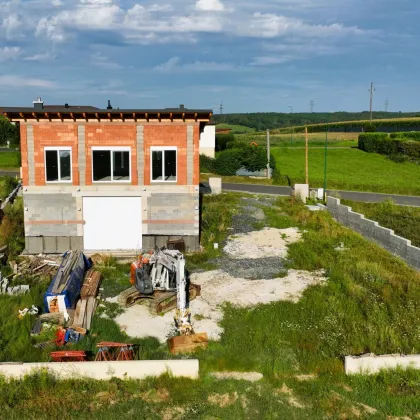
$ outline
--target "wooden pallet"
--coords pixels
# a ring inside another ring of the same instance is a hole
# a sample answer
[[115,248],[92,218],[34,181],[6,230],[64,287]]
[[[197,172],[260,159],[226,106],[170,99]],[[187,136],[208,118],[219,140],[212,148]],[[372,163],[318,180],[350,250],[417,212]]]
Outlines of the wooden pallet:
[[96,309],[97,302],[96,298],[91,296],[91,297],[80,299],[77,304],[73,320],[71,327],[81,334],[85,334],[91,327],[91,323],[94,313]]
[[86,274],[85,279],[83,285],[81,289],[81,298],[96,297],[98,293],[100,284],[102,279],[102,275],[99,271],[89,270]]

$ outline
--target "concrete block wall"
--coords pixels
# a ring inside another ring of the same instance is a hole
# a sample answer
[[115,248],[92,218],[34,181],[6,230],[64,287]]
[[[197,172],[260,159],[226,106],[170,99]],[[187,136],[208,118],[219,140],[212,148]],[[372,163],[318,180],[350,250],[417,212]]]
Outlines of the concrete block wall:
[[386,355],[376,356],[373,354],[366,354],[358,357],[348,356],[345,357],[345,372],[347,375],[354,374],[377,374],[383,369],[409,369],[407,368],[416,369],[420,369],[420,355]]
[[393,230],[380,226],[377,222],[367,219],[361,214],[352,211],[350,207],[342,205],[340,200],[332,197],[327,197],[327,208],[331,215],[340,223],[356,231],[365,237],[374,241],[386,249],[393,254],[403,258],[408,264],[420,271],[420,248],[413,246],[410,240],[401,237],[395,234]]

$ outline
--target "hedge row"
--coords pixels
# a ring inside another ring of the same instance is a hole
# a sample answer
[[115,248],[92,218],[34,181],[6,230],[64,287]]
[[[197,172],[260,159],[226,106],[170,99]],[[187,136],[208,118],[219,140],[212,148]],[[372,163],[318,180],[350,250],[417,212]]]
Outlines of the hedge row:
[[[389,136],[385,133],[366,133],[359,135],[358,145],[359,149],[371,153],[377,153],[391,156],[400,155],[404,155],[416,160],[420,160],[420,141],[408,140],[407,137],[395,135],[396,136]],[[400,132],[395,134],[401,134]]]
[[412,131],[414,132],[398,132],[390,134],[390,137],[394,139],[395,138],[399,138],[403,139],[410,140],[420,141],[420,132],[416,132]]
[[[200,155],[200,171],[204,173],[212,173],[224,176],[234,176],[239,169],[243,168],[251,172],[261,171],[267,167],[267,153],[266,148],[254,146],[246,146],[244,147],[227,149],[217,154],[216,158],[214,159],[204,155]],[[275,170],[275,160],[272,155],[270,158],[270,167]]]
[[[352,121],[331,123],[315,124],[307,125],[308,131],[310,133],[325,132],[326,130],[334,130],[341,129],[341,131],[354,130],[362,131],[366,125],[370,125],[370,120],[362,120],[360,121]],[[400,118],[377,120],[373,120],[372,125],[379,129],[384,127],[388,127],[392,129],[405,130],[420,130],[420,118],[417,117],[413,118]],[[304,132],[306,126],[295,126],[293,128],[294,132],[299,133]],[[286,133],[290,132],[290,128],[280,129],[280,133]]]

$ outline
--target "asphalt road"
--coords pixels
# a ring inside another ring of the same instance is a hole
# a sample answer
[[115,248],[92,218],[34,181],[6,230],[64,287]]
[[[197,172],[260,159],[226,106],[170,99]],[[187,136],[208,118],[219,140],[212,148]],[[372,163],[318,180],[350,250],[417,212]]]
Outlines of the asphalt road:
[[4,170],[0,170],[0,176],[10,176],[14,177],[16,176],[20,176],[20,171],[12,171]]
[[[327,190],[329,195],[339,196],[340,198],[354,201],[365,202],[381,202],[390,199],[395,203],[401,205],[416,206],[420,206],[420,196],[408,196],[389,194],[385,194],[366,192],[359,192],[336,190]],[[243,184],[223,183],[223,190],[228,191],[235,191],[262,194],[285,196],[290,196],[292,193],[292,188],[284,186],[271,186],[251,184]],[[201,184],[208,190],[208,183]]]

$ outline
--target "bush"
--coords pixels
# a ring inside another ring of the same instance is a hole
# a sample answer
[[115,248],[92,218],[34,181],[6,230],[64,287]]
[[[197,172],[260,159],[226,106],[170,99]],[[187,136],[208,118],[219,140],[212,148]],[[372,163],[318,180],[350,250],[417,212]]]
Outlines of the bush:
[[420,132],[398,132],[390,134],[390,136],[393,140],[394,139],[398,138],[410,140],[420,141]]
[[401,154],[392,154],[388,156],[388,159],[396,163],[403,163],[408,161],[409,159],[409,157],[405,155]]
[[3,200],[9,196],[11,192],[15,189],[18,184],[18,179],[17,181],[14,177],[8,176],[4,176],[0,177],[0,199]]
[[399,152],[402,154],[406,155],[415,160],[420,160],[420,142],[416,141],[401,141],[399,147]]
[[365,123],[363,127],[364,132],[369,133],[375,132],[377,131],[376,126],[372,123]]
[[242,150],[242,164],[245,169],[250,172],[255,172],[260,171],[267,168],[267,150],[264,148],[256,146],[248,146]]
[[235,141],[235,136],[231,133],[227,134],[220,134],[216,135],[216,150],[220,152],[226,150],[227,146],[227,144]]
[[388,137],[386,133],[364,133],[366,134],[361,134],[359,135],[358,144],[358,148],[361,150],[368,152],[376,152],[377,150],[377,146],[378,142],[384,141]]
[[23,250],[25,245],[24,226],[23,199],[17,198],[13,205],[6,206],[4,212],[5,214],[0,226],[0,245],[2,246],[7,244],[9,256],[17,257]]
[[240,149],[230,149],[219,153],[214,161],[213,169],[216,174],[224,176],[234,176],[238,170],[242,167],[242,153]]
[[200,172],[203,173],[213,173],[214,171],[214,165],[215,159],[203,154],[200,154],[199,160],[200,164]]

